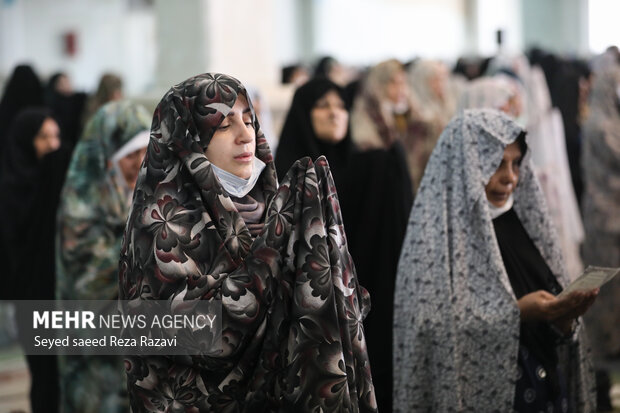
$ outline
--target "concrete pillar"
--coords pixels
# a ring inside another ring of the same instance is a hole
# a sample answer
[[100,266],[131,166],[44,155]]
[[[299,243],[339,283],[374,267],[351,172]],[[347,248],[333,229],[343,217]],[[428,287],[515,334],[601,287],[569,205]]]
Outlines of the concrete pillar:
[[588,0],[523,0],[522,5],[524,46],[528,48],[535,45],[556,53],[587,54],[589,49],[588,40]]
[[477,11],[478,4],[477,0],[464,0],[464,10],[465,22],[464,26],[465,30],[465,38],[466,36],[464,55],[474,55],[479,51],[477,46],[479,41],[478,34],[478,9]]
[[181,1],[155,0],[157,59],[155,77],[157,90],[163,91],[189,77],[206,71],[208,66],[209,58],[207,19],[208,0],[185,0]]
[[166,0],[156,0],[157,54],[156,84],[158,89],[163,90],[191,76],[209,71],[225,73],[232,75],[247,83],[261,87],[272,85],[278,83],[280,65],[278,61],[279,33],[277,29],[278,19],[283,17],[278,12],[275,0],[236,0],[232,1],[212,0],[185,0],[177,2]]
[[315,15],[315,1],[309,0],[297,0],[297,12],[295,18],[299,28],[298,30],[299,36],[297,45],[299,52],[299,56],[301,60],[309,64],[314,64],[317,57],[315,49],[315,34],[317,29]]

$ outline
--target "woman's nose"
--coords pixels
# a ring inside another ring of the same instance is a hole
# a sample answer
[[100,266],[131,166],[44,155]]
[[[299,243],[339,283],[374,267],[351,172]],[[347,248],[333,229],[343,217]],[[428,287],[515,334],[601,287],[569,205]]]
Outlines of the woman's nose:
[[504,172],[502,175],[502,183],[507,184],[515,184],[517,178],[517,174],[513,171],[512,167],[508,166],[510,167],[506,167]]
[[329,113],[330,117],[334,118],[338,115],[339,107],[335,105],[331,105],[330,107],[329,105]]
[[60,145],[61,143],[59,138],[54,138],[49,142],[48,147],[49,151],[52,152],[60,148]]
[[243,122],[238,128],[237,135],[237,141],[239,144],[243,144],[251,142],[254,138],[254,129],[251,127],[246,126]]

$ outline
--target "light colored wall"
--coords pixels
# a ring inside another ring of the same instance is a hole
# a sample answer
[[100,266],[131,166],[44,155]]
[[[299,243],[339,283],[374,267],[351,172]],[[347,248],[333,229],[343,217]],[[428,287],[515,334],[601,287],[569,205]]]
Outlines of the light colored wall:
[[313,51],[315,56],[332,55],[349,64],[370,64],[391,57],[407,60],[417,56],[448,59],[455,59],[465,49],[465,9],[463,0],[315,0],[314,4],[315,10],[315,42]]
[[[157,95],[170,86],[194,74],[209,70],[228,72],[260,88],[272,88],[278,83],[281,66],[297,61],[313,63],[322,55],[331,55],[350,65],[369,65],[391,56],[406,60],[417,56],[439,58],[450,61],[464,53],[489,55],[496,52],[495,29],[504,28],[507,52],[537,44],[554,51],[584,54],[588,52],[587,0],[176,0],[155,0],[153,8],[130,9],[128,0],[0,0],[0,80],[8,75],[15,65],[24,61],[32,61],[41,75],[46,76],[57,70],[67,70],[79,89],[93,90],[101,74],[109,69],[124,76],[128,95],[151,93]],[[75,31],[78,39],[78,54],[70,58],[62,53],[61,35],[68,30]]]
[[[95,88],[101,74],[105,71],[113,71],[123,75],[129,93],[139,93],[153,83],[154,67],[154,19],[151,13],[138,10],[128,10],[124,0],[13,0],[0,2],[0,63],[0,69],[6,77],[16,64],[26,61],[32,63],[43,78],[59,70],[68,71],[76,88],[91,90]],[[77,35],[77,54],[71,58],[63,53],[62,34],[71,30]]]
[[281,42],[278,34],[286,38],[285,34],[277,30],[278,24],[278,13],[275,0],[236,0],[232,1],[210,0],[206,10],[209,52],[208,70],[226,73],[237,77],[241,80],[256,85],[270,85],[278,82],[279,74],[278,50]]
[[476,19],[476,49],[477,53],[487,56],[493,55],[499,51],[496,40],[496,34],[497,30],[502,30],[503,34],[501,51],[510,53],[514,52],[521,51],[523,47],[522,36],[522,26],[525,22],[522,20],[520,0],[477,0],[475,7]]

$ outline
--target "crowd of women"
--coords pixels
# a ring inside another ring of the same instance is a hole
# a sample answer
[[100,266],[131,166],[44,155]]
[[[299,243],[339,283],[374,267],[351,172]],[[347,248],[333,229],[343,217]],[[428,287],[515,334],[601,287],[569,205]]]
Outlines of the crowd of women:
[[460,60],[452,71],[441,61],[418,59],[405,64],[392,58],[362,71],[356,79],[334,58],[321,59],[313,76],[301,76],[280,133],[271,137],[267,108],[257,106],[259,95],[228,74],[199,74],[170,87],[151,116],[143,107],[122,98],[120,78],[106,74],[95,97],[73,92],[66,74],[52,75],[45,90],[31,67],[18,66],[6,85],[0,106],[1,249],[5,287],[1,299],[162,300],[214,300],[222,303],[224,345],[219,356],[170,357],[26,356],[32,376],[32,412],[62,412],[259,411],[441,412],[448,411],[589,412],[610,410],[608,363],[620,361],[620,279],[599,289],[556,296],[589,265],[620,267],[620,64],[617,50],[612,48],[589,64],[533,50],[526,55]]

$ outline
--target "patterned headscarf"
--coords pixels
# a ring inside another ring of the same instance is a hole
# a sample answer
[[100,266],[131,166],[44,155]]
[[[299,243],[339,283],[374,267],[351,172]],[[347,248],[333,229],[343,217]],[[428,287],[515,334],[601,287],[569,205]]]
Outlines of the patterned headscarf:
[[57,296],[61,299],[79,299],[104,300],[115,299],[118,295],[117,273],[118,265],[118,254],[129,209],[127,199],[131,195],[119,170],[111,165],[111,159],[115,153],[139,133],[148,130],[150,125],[150,116],[144,107],[125,101],[107,104],[96,113],[86,126],[85,131],[74,151],[62,193],[58,216]]
[[[394,382],[395,412],[430,411],[512,411],[516,380],[520,319],[515,297],[505,269],[497,242],[485,193],[485,186],[500,164],[506,146],[517,139],[524,130],[505,115],[497,111],[480,109],[466,111],[448,124],[431,156],[412,211],[399,265],[395,293],[394,368]],[[565,282],[561,258],[539,186],[527,155],[521,165],[519,182],[514,194],[514,208],[528,234],[561,284]],[[567,374],[572,377],[569,393],[585,404],[577,411],[590,411],[589,387],[580,379],[588,379],[572,368]],[[587,362],[576,353],[571,359],[574,367],[581,367]],[[570,349],[580,352],[577,338]]]
[[248,95],[240,81],[226,75],[208,73],[193,77],[171,88],[162,99],[155,112],[151,132],[151,140],[139,178],[121,252],[119,280],[122,300],[221,300],[223,329],[222,335],[223,349],[219,356],[195,356],[185,361],[166,357],[131,357],[126,360],[131,407],[134,413],[186,408],[196,412],[313,411],[357,412],[374,410],[376,406],[361,322],[369,308],[367,293],[358,284],[347,247],[337,196],[327,162],[322,156],[313,164],[308,157],[297,161],[283,179],[278,189],[272,156],[248,98],[257,139],[256,156],[267,164],[257,184],[264,191],[267,208],[264,228],[254,241],[235,206],[223,189],[204,152],[213,134],[240,95]]

